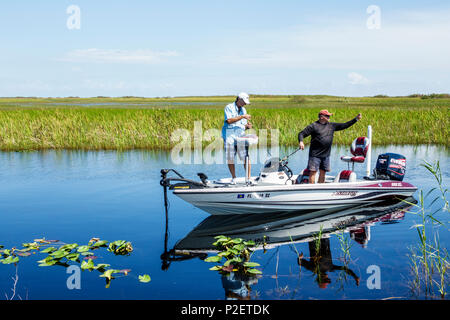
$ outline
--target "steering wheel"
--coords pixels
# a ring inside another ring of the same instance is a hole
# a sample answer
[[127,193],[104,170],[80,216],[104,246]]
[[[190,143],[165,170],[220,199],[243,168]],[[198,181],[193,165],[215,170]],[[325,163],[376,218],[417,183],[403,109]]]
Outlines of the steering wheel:
[[289,180],[292,178],[293,174],[292,170],[287,166],[288,162],[285,160],[286,161],[282,161],[281,164],[282,167],[284,172],[285,172],[288,177],[288,181]]

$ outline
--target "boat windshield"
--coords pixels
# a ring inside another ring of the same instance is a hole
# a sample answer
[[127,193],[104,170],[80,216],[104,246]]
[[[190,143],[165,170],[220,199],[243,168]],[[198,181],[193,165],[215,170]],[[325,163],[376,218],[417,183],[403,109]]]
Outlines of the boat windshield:
[[275,157],[273,158],[271,158],[265,162],[264,167],[262,170],[262,172],[268,173],[269,172],[279,172],[283,171],[280,165],[280,159]]

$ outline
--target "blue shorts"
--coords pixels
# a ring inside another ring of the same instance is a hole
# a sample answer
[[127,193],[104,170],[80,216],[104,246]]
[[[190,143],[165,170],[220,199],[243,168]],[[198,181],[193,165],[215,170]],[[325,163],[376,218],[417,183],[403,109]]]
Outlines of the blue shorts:
[[311,171],[314,171],[323,170],[327,172],[331,171],[330,162],[330,157],[328,156],[326,157],[309,157],[308,165],[308,169]]

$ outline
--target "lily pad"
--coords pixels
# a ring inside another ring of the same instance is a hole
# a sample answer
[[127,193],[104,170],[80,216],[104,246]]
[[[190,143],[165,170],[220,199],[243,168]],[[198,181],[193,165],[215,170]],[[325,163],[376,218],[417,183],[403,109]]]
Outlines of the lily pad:
[[81,254],[73,253],[72,254],[68,254],[66,257],[66,259],[73,261],[77,261],[80,255]]
[[248,269],[247,272],[251,274],[256,274],[254,275],[258,274],[262,274],[262,272],[260,270],[256,269]]
[[105,240],[100,240],[96,242],[91,245],[92,248],[98,248],[103,246],[107,246],[105,245],[109,242]]
[[71,252],[63,250],[60,249],[50,254],[53,258],[58,259],[60,259],[68,255]]
[[41,251],[43,253],[52,253],[58,250],[56,249],[58,248],[53,247],[49,247]]
[[19,258],[17,257],[12,256],[8,256],[7,258],[0,260],[1,263],[6,264],[10,264],[15,263],[19,261]]
[[140,282],[147,283],[151,281],[151,279],[149,275],[147,274],[143,274],[145,275],[139,275],[139,277],[138,277]]
[[80,246],[77,248],[77,252],[81,252],[80,253],[89,251],[90,249],[90,247],[86,245],[82,245],[84,246]]
[[208,262],[219,262],[223,259],[222,258],[221,256],[212,256],[207,258],[203,261]]
[[104,274],[100,275],[100,277],[104,277],[108,280],[109,280],[113,279],[112,274],[115,273],[116,273],[120,270],[110,269],[109,269],[104,272],[102,273]]
[[94,268],[94,264],[93,260],[89,259],[90,260],[83,260],[80,267],[83,270],[93,270]]
[[255,262],[244,262],[244,266],[247,267],[251,267],[251,268],[255,267],[260,266],[260,264]]

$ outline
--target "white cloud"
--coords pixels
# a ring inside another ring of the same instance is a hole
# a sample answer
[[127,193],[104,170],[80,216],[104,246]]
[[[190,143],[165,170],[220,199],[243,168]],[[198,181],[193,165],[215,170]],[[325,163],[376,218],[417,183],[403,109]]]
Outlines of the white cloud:
[[91,48],[89,49],[80,49],[68,52],[62,60],[72,62],[82,62],[105,63],[135,63],[154,64],[163,62],[168,58],[179,56],[179,53],[175,51],[155,51],[146,49],[140,50],[131,50],[105,49]]
[[412,12],[396,15],[392,12],[389,18],[382,16],[382,28],[378,30],[367,30],[365,16],[330,19],[324,23],[318,18],[305,25],[300,25],[287,29],[270,32],[248,34],[242,35],[247,41],[232,40],[236,42],[246,43],[246,47],[240,46],[239,51],[234,48],[222,50],[218,55],[217,62],[242,65],[250,65],[262,67],[277,67],[310,69],[377,70],[429,70],[450,71],[450,37],[449,9],[440,11]]
[[349,72],[347,76],[350,84],[356,85],[361,84],[368,84],[369,82],[369,80],[360,74],[355,72]]

